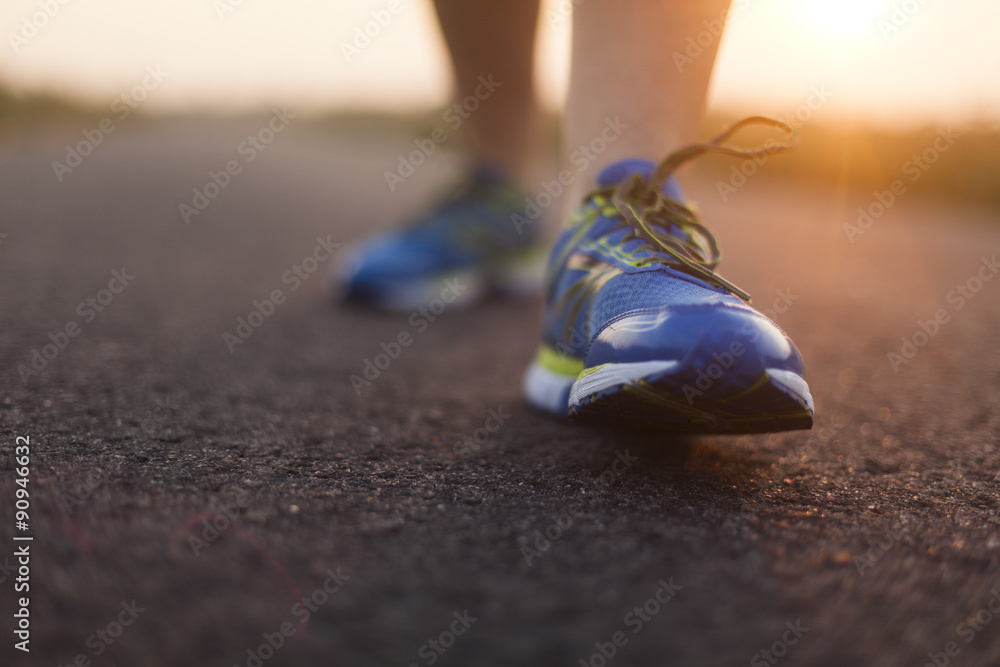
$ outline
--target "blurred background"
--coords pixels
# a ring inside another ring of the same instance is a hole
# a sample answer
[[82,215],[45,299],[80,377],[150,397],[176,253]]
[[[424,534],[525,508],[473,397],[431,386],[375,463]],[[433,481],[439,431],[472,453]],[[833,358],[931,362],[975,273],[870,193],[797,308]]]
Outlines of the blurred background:
[[[0,54],[0,131],[16,131],[18,125],[84,113],[100,117],[142,80],[150,66],[167,74],[129,110],[143,116],[256,114],[280,103],[315,118],[379,118],[383,122],[434,122],[449,97],[449,77],[443,44],[430,2],[403,0],[396,14],[388,14],[386,0],[327,2],[319,0],[45,0],[8,0],[0,6],[0,24],[5,43]],[[718,62],[706,132],[739,115],[762,113],[784,118],[797,111],[804,149],[768,168],[770,174],[827,180],[863,188],[885,188],[911,156],[928,148],[939,128],[951,126],[964,138],[911,189],[1000,208],[1000,44],[994,37],[1000,22],[1000,4],[987,0],[735,0]],[[545,0],[540,21],[538,87],[546,108],[557,118],[566,93],[571,0]],[[379,11],[392,18],[383,26],[374,22]],[[819,88],[827,93],[818,106],[812,93]]]

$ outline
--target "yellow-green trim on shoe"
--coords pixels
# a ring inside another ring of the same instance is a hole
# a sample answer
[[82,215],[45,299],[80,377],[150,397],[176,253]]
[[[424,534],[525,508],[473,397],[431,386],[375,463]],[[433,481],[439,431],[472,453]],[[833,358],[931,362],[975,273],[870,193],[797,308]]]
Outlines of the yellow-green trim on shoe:
[[611,364],[603,364],[590,368],[584,370],[579,374],[578,379],[582,379],[610,365]]
[[536,356],[536,362],[545,369],[556,374],[568,377],[577,377],[584,369],[584,363],[583,359],[576,358],[565,354],[557,350],[549,344],[543,344],[539,346]]

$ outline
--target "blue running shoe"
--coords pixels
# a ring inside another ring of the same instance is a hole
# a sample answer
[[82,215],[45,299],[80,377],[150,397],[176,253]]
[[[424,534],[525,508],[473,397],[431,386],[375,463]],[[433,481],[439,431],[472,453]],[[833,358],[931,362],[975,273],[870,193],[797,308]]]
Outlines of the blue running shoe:
[[[754,433],[812,428],[813,408],[801,356],[789,337],[772,321],[750,307],[748,295],[713,272],[721,255],[713,235],[682,202],[684,198],[672,174],[679,165],[700,154],[714,152],[747,158],[779,152],[793,147],[796,135],[788,125],[769,119],[753,116],[710,141],[678,150],[658,165],[634,158],[608,166],[598,177],[598,188],[588,195],[569,221],[553,249],[545,281],[546,307],[542,345],[524,377],[524,390],[531,405],[560,416],[573,416],[632,426],[649,426],[690,433]],[[757,150],[739,150],[722,144],[732,133],[750,123],[766,124],[788,133],[786,144],[769,143]]]
[[470,179],[425,216],[398,230],[372,238],[347,253],[331,275],[332,290],[348,299],[386,310],[414,310],[443,297],[450,307],[469,304],[492,292],[539,292],[544,256],[535,227],[515,231],[510,222],[512,214],[524,212],[525,196],[495,169],[481,166],[473,170]]

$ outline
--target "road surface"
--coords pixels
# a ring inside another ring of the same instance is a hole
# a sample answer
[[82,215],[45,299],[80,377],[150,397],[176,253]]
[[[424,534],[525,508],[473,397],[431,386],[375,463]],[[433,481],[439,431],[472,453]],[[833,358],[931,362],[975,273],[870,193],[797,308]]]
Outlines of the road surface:
[[[1000,519],[996,476],[1000,467],[1000,280],[995,279],[1000,233],[994,214],[904,195],[851,240],[844,228],[876,199],[830,186],[795,186],[769,180],[765,168],[722,201],[713,171],[695,171],[690,190],[725,249],[720,273],[742,287],[791,334],[806,359],[818,420],[812,432],[683,440],[666,434],[617,432],[555,421],[529,410],[519,395],[520,375],[537,342],[539,301],[492,301],[473,311],[446,311],[439,316],[385,315],[329,303],[322,284],[330,250],[392,223],[429,200],[457,166],[443,148],[390,193],[383,174],[415,146],[409,134],[295,120],[258,149],[244,143],[271,122],[260,119],[128,121],[68,168],[66,146],[83,141],[84,122],[0,136],[0,404],[3,663],[21,665],[594,665],[734,666],[739,665],[997,665],[1000,658]],[[30,543],[30,655],[14,650],[16,549]],[[29,528],[15,527],[16,437],[30,437]],[[383,366],[369,385],[351,383],[368,361]],[[413,339],[405,348],[391,345],[403,332]]]

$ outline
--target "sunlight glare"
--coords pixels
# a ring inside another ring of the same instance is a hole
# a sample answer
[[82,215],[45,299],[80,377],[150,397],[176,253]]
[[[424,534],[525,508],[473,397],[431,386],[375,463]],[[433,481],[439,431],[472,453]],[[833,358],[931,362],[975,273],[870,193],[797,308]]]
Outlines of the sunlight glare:
[[801,11],[815,26],[832,35],[847,37],[855,36],[873,27],[875,22],[885,9],[885,0],[797,0],[797,4]]

